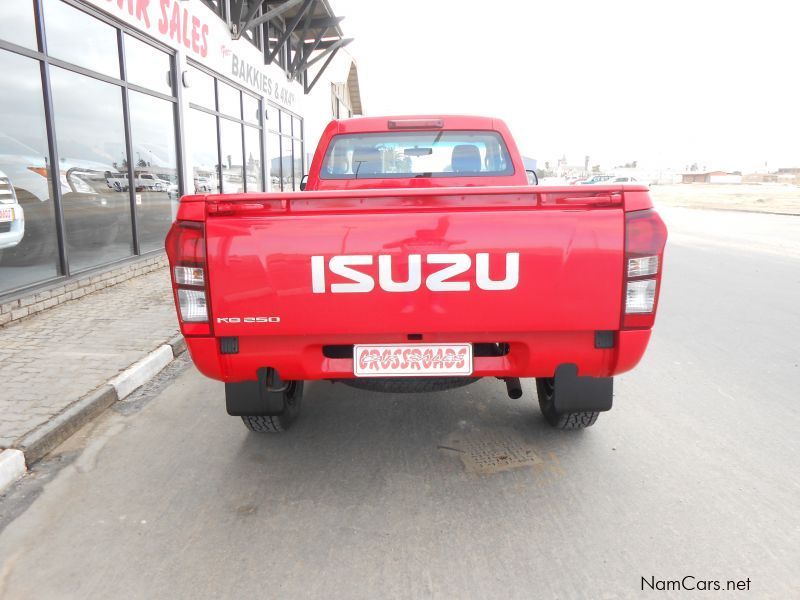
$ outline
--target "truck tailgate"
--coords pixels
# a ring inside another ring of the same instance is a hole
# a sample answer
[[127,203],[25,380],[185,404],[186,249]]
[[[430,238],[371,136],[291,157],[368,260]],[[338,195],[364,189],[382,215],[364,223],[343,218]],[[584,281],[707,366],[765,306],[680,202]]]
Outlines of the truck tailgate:
[[[474,191],[452,188],[379,192],[347,197],[334,193],[262,194],[232,201],[220,196],[210,198],[206,222],[211,318],[214,336],[309,336],[383,334],[461,333],[612,330],[619,329],[623,286],[624,220],[621,192],[552,191],[515,188]],[[393,282],[406,282],[419,261],[422,282],[415,291],[387,291],[380,286],[379,262],[390,263]],[[490,280],[514,282],[505,268],[514,266],[514,253],[518,254],[518,282],[510,289],[481,289],[478,254],[487,254]],[[430,255],[446,255],[469,268],[446,281],[461,283],[459,291],[439,291],[432,275],[451,265]],[[361,273],[362,291],[353,291],[353,281],[331,270],[331,257],[359,257],[360,265],[350,267]],[[318,269],[316,287],[312,280],[312,261]]]

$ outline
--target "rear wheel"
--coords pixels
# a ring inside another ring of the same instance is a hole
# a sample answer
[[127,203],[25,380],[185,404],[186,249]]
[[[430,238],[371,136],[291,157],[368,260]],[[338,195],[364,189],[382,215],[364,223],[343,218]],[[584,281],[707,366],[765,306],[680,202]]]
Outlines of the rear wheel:
[[303,390],[303,381],[291,381],[286,383],[286,389],[282,392],[272,392],[282,394],[285,408],[281,414],[272,416],[256,415],[245,415],[241,417],[244,424],[250,431],[261,433],[277,433],[285,431],[290,428],[297,418],[300,412]]
[[562,413],[556,412],[554,404],[555,378],[536,378],[536,386],[540,409],[546,420],[552,427],[563,430],[572,430],[583,429],[594,424],[598,418],[599,412],[568,412]]

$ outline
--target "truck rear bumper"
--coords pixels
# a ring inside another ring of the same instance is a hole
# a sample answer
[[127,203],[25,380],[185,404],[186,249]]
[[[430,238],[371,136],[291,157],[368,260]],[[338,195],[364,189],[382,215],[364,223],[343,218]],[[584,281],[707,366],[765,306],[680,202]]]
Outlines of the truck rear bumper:
[[[409,341],[407,335],[377,335],[352,337],[343,335],[323,336],[255,336],[238,338],[236,353],[222,353],[219,337],[187,337],[187,347],[198,370],[208,377],[226,382],[257,380],[258,368],[273,367],[284,380],[312,380],[353,378],[353,359],[347,355],[347,347],[355,343],[470,343],[477,344],[507,343],[507,350],[496,356],[474,356],[473,377],[553,377],[559,364],[571,363],[577,365],[580,376],[609,377],[632,369],[641,359],[650,337],[650,329],[614,332],[614,345],[610,348],[595,348],[595,332],[473,333],[458,335],[425,334],[422,340]],[[331,347],[340,351],[332,353]]]

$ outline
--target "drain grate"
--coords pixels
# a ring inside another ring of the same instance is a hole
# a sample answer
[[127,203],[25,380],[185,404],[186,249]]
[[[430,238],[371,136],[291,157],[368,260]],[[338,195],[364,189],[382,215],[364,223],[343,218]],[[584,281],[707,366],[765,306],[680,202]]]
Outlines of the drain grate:
[[457,451],[466,469],[471,472],[483,474],[491,473],[539,464],[544,461],[537,455],[532,447],[519,437],[518,433],[511,431],[503,432],[478,432],[468,435],[462,434],[441,448]]

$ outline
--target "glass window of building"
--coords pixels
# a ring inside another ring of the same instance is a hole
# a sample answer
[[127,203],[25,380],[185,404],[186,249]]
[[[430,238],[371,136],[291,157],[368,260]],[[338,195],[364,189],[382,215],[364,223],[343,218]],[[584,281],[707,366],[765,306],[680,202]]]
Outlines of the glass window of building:
[[282,183],[281,156],[281,136],[276,132],[270,131],[267,136],[267,144],[270,161],[270,190],[275,192],[283,190]]
[[246,191],[251,192],[263,191],[262,172],[262,156],[261,133],[259,129],[245,125],[245,163]]
[[217,117],[192,108],[188,115],[186,133],[187,142],[186,146],[193,169],[194,193],[219,193],[221,188],[219,176],[220,170],[218,148],[217,123]]
[[217,84],[219,112],[240,119],[242,118],[241,111],[241,94],[239,90],[218,80]]
[[294,183],[295,189],[299,190],[299,186],[303,176],[303,149],[301,141],[298,139],[293,139],[293,157]]
[[2,5],[2,15],[0,19],[0,39],[31,49],[37,50],[37,41],[32,0],[3,0]]
[[0,49],[0,71],[5,79],[0,96],[0,293],[59,276],[52,184],[39,61]]
[[261,121],[260,108],[260,103],[258,99],[246,93],[242,94],[243,102],[243,108],[244,110],[243,115],[246,122],[259,125]]
[[271,190],[276,191],[289,191],[298,190],[304,171],[304,145],[302,135],[302,119],[270,104],[271,127],[275,127],[278,131],[271,131],[268,140],[268,151],[271,158],[270,164],[271,170]]
[[215,95],[215,87],[214,78],[200,70],[190,66],[188,69],[190,85],[188,89],[188,94],[189,102],[212,110],[216,110]]
[[293,149],[291,138],[282,136],[281,143],[281,159],[282,181],[282,191],[294,191]]
[[[239,193],[247,191],[264,191],[264,169],[261,121],[262,117],[260,99],[237,87],[191,66],[193,73],[193,82],[200,76],[209,80],[204,86],[205,107],[195,105],[187,125],[187,145],[194,172],[196,193]],[[211,109],[208,105],[217,106],[218,110]]]
[[291,126],[291,116],[287,113],[283,111],[280,111],[280,132],[285,135],[291,135],[292,131]]
[[239,193],[244,191],[243,153],[242,124],[225,119],[220,119],[220,142],[222,162],[222,193]]
[[58,0],[43,0],[48,53],[54,57],[115,78],[120,78],[120,71],[116,29],[92,16]]
[[332,114],[335,119],[344,119],[352,117],[352,111],[349,106],[349,102],[346,99],[348,95],[347,84],[343,83],[331,83]]
[[135,194],[135,204],[140,250],[146,252],[163,248],[165,236],[177,210],[178,192],[178,176],[175,139],[174,106],[172,102],[130,90],[129,99],[131,122],[131,137],[136,185]]
[[53,66],[50,71],[56,136],[59,154],[60,185],[64,223],[71,273],[129,256],[133,253],[127,155],[122,105],[122,95],[120,87]]
[[172,95],[172,59],[170,55],[157,49],[152,46],[129,35],[125,35],[124,39],[125,49],[126,79],[130,83],[156,91],[166,95]]

